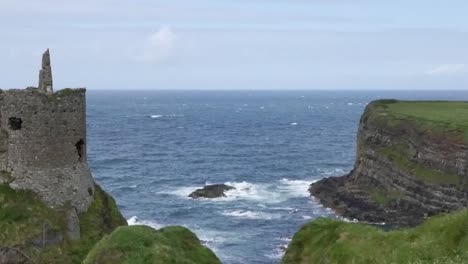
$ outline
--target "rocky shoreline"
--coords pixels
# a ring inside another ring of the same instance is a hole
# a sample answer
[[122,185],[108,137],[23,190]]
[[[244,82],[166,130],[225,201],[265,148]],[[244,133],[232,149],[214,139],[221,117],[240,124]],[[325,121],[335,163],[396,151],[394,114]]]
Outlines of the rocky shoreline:
[[[455,211],[467,207],[468,203],[467,173],[468,169],[467,156],[468,144],[464,137],[466,129],[463,122],[446,124],[444,119],[431,119],[431,110],[434,116],[449,107],[459,108],[467,105],[462,103],[436,102],[410,102],[391,100],[380,100],[368,105],[361,119],[357,139],[357,153],[354,169],[346,176],[325,178],[311,185],[309,191],[321,204],[332,209],[339,215],[352,219],[374,223],[385,223],[389,225],[402,227],[419,225],[428,217],[442,213]],[[420,114],[412,116],[410,110]]]

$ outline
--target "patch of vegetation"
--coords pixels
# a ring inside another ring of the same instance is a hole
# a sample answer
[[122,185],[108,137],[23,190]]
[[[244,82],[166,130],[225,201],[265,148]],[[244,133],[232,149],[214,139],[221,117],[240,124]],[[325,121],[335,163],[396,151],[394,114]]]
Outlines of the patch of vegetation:
[[[17,247],[21,247],[23,253],[32,259],[37,263],[81,263],[89,251],[101,238],[110,233],[119,226],[127,224],[126,220],[121,215],[113,199],[98,186],[96,184],[96,190],[94,196],[94,200],[87,212],[79,216],[80,220],[81,239],[77,241],[70,241],[67,236],[66,214],[68,206],[54,209],[50,208],[35,194],[29,191],[17,191],[5,184],[0,184],[0,246]],[[57,245],[43,248],[40,242],[45,232],[48,234],[54,234],[63,239],[63,242]]]
[[401,143],[392,146],[386,147],[380,150],[380,153],[388,157],[397,166],[402,170],[406,171],[417,177],[419,180],[430,183],[437,184],[444,184],[448,185],[453,184],[461,184],[462,178],[454,174],[450,174],[437,170],[428,168],[415,162],[411,160],[412,153],[407,144]]
[[48,96],[50,101],[54,101],[58,99],[59,98],[67,96],[74,94],[79,94],[84,92],[87,90],[84,88],[78,88],[74,89],[70,88],[66,88],[59,90],[54,93]]
[[189,230],[183,227],[167,227],[157,230],[147,226],[131,226],[129,227],[120,227],[111,234],[102,239],[91,251],[84,261],[85,264],[92,264],[96,263],[105,264],[129,264],[133,263],[146,264],[172,263],[177,264],[220,264],[219,260],[212,251],[202,245],[196,236]]
[[431,218],[421,225],[415,228],[392,231],[387,232],[378,228],[361,224],[343,222],[325,218],[318,219],[303,226],[294,236],[283,259],[281,264],[304,264],[308,263],[347,264],[420,264],[427,263],[433,264],[468,263],[468,210],[442,215]]
[[127,222],[118,209],[114,199],[100,188],[99,185],[95,185],[95,189],[94,200],[87,212],[79,216],[80,222],[80,228],[81,238],[77,241],[71,241],[67,240],[62,246],[50,248],[44,251],[41,260],[44,263],[81,263],[93,246],[102,238],[120,226],[126,226]]
[[402,193],[398,191],[387,191],[379,189],[374,189],[371,193],[371,199],[376,203],[383,206],[393,201],[395,201],[401,198],[402,197]]
[[7,184],[7,185],[11,183],[12,181],[13,183],[14,178],[11,173],[11,172],[4,170],[0,172],[1,175],[0,178],[2,181],[0,184],[3,183],[3,184]]
[[44,229],[63,231],[66,225],[65,220],[65,211],[61,210],[54,210],[46,206],[36,195],[29,191],[17,191],[5,184],[0,184],[0,245],[5,246],[15,246],[42,236]]
[[386,127],[395,128],[407,126],[411,126],[418,131],[438,136],[445,136],[450,135],[451,140],[459,142],[468,142],[468,102],[454,101],[408,101],[386,100],[377,100],[368,105],[368,110],[365,116],[375,122]]

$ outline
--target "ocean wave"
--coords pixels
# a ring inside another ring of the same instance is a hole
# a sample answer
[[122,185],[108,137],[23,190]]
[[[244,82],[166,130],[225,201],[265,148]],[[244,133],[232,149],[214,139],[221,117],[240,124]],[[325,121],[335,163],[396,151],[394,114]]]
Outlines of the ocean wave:
[[292,197],[309,197],[310,195],[309,191],[308,190],[311,184],[317,181],[315,180],[292,180],[284,178],[279,181],[281,183],[280,187],[283,191],[287,193]]
[[234,210],[232,211],[223,211],[222,215],[245,219],[255,219],[268,220],[275,219],[280,217],[279,215],[271,214],[263,212],[257,212],[246,210]]
[[341,176],[347,173],[346,172],[344,169],[339,168],[335,168],[333,169],[319,169],[320,174],[324,176]]
[[155,119],[167,117],[169,118],[178,117],[183,117],[183,115],[171,114],[167,115],[155,114],[153,115],[149,115],[149,117]]
[[189,197],[189,193],[190,194],[197,189],[202,188],[204,188],[201,186],[188,186],[184,187],[180,187],[175,189],[170,190],[166,190],[159,193],[174,195],[186,199],[193,199]]
[[164,226],[153,221],[144,220],[140,220],[137,216],[132,216],[131,218],[127,219],[127,222],[129,226],[138,225],[144,225],[149,226],[155,229],[159,229],[163,227],[165,227]]
[[[313,180],[291,180],[285,178],[273,183],[252,183],[244,181],[240,182],[225,182],[226,185],[232,186],[236,189],[229,190],[225,192],[226,197],[207,199],[201,198],[200,201],[211,202],[226,202],[238,200],[247,200],[258,201],[266,203],[278,203],[283,202],[291,198],[302,197],[309,197],[310,195],[308,189],[311,183],[316,182]],[[187,199],[192,199],[187,196],[196,189],[203,188],[200,186],[188,186],[184,187],[181,187],[171,190],[164,191],[163,193],[175,195]]]

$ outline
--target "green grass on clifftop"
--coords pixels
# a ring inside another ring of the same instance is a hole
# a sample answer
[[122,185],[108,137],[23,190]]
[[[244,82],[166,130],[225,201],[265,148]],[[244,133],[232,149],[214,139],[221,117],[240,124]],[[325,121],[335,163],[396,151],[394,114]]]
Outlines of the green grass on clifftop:
[[220,264],[218,258],[207,248],[201,245],[197,237],[189,230],[183,227],[167,227],[157,230],[147,226],[131,226],[129,227],[120,227],[114,231],[111,235],[105,237],[95,246],[84,261],[85,264],[131,264],[133,263],[146,264]]
[[361,224],[349,223],[323,218],[318,219],[305,225],[294,235],[281,264],[388,264],[437,264],[468,263],[468,210],[455,213],[433,217],[418,227],[414,228],[387,232],[381,229]]
[[[67,236],[66,217],[66,207],[53,209],[48,207],[38,196],[29,191],[16,191],[6,184],[0,184],[0,247],[21,248],[22,252],[36,263],[58,264],[65,263],[81,263],[89,251],[101,238],[110,233],[119,226],[128,224],[120,213],[112,197],[106,193],[96,184],[94,200],[87,212],[79,216],[81,233],[81,239],[77,241],[70,241]],[[41,239],[44,235],[62,237],[62,243],[42,248]]]
[[450,132],[455,135],[459,134],[464,141],[468,141],[468,102],[446,101],[408,101],[386,100],[380,100],[370,103],[369,108],[373,118],[378,121],[385,121],[388,126],[398,126],[405,122],[416,124],[421,131],[439,132],[445,133]]

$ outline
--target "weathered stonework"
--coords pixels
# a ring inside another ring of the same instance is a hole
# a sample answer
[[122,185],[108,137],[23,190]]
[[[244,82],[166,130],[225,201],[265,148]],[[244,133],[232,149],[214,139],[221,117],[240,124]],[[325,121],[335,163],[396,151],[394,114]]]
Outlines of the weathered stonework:
[[79,213],[85,212],[93,200],[94,186],[94,181],[87,163],[86,146],[86,120],[85,89],[64,89],[53,94],[49,52],[44,53],[40,76],[39,89],[33,88],[0,91],[0,169],[2,181],[7,183],[14,189],[30,190],[40,195],[45,202],[51,207],[71,206],[69,215],[72,220]]
[[42,61],[42,69],[40,70],[39,77],[39,91],[49,94],[53,94],[53,83],[51,66],[50,53],[48,48],[47,51],[43,54]]

